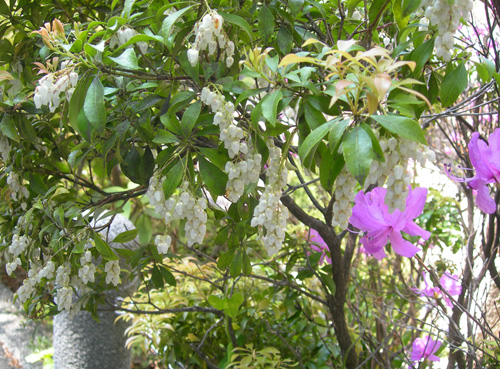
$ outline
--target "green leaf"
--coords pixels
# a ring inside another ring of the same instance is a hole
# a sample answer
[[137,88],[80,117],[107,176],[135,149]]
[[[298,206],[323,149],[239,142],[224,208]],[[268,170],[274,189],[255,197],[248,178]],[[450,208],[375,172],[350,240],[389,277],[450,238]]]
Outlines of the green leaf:
[[106,112],[104,102],[104,90],[102,85],[100,79],[96,76],[88,89],[83,106],[85,114],[92,127],[100,133],[102,133],[105,127],[106,123]]
[[83,135],[81,131],[80,133],[78,122],[78,117],[83,108],[84,103],[90,80],[87,76],[85,76],[79,80],[70,100],[68,111],[68,117],[70,124],[73,128],[76,131]]
[[168,131],[160,129],[161,130],[158,130],[154,139],[153,140],[154,143],[159,144],[165,144],[174,143],[179,141],[177,137],[173,134]]
[[359,126],[357,126],[349,132],[348,132],[342,144],[343,150],[343,155],[348,168],[350,172],[362,186],[371,166],[372,158],[372,144],[369,135]]
[[208,159],[208,160],[219,168],[219,169],[224,170],[226,164],[230,159],[226,152],[217,149],[209,148],[198,147],[198,149],[204,157]]
[[[160,33],[163,37],[166,43],[168,41],[173,26],[179,19],[182,16],[187,12],[193,7],[196,5],[192,5],[185,8],[178,10],[175,12],[166,17],[163,22],[162,25]],[[171,44],[167,44],[167,45],[170,49],[172,46]]]
[[222,196],[225,194],[226,184],[228,180],[227,174],[213,164],[204,159],[202,155],[198,155],[199,167],[201,177],[204,183],[207,187],[214,198],[217,196]]
[[144,214],[143,213],[138,219],[136,223],[137,231],[138,229],[139,242],[141,246],[147,246],[151,240],[153,235],[153,231],[151,222],[150,217]]
[[280,88],[269,95],[265,96],[262,102],[262,113],[265,119],[273,126],[274,126],[276,122],[277,110],[278,105],[283,96]]
[[383,17],[382,15],[386,8],[388,4],[388,0],[374,0],[371,5],[368,12],[369,19],[370,23],[370,27],[375,27],[378,23]]
[[163,278],[161,273],[157,266],[154,266],[152,269],[151,279],[155,287],[159,289],[163,287]]
[[321,141],[330,129],[335,122],[335,120],[332,120],[320,126],[310,133],[299,147],[298,153],[303,162],[306,159],[319,142]]
[[3,134],[9,138],[17,142],[19,142],[19,137],[13,121],[11,117],[6,113],[4,113],[2,119],[0,123],[0,129]]
[[121,14],[123,18],[129,18],[131,13],[132,7],[135,1],[136,0],[125,0],[124,8],[123,9],[122,14]]
[[128,230],[123,232],[119,234],[114,238],[112,242],[121,243],[125,243],[131,241],[133,241],[136,237],[138,233],[139,232],[135,229],[131,229],[133,230]]
[[467,71],[463,62],[457,68],[446,74],[443,80],[441,85],[440,96],[443,107],[449,106],[453,104],[468,85],[468,78]]
[[416,11],[420,6],[421,2],[421,0],[403,0],[401,8],[402,8],[402,17],[406,17],[410,15]]
[[258,17],[258,28],[261,34],[263,40],[267,40],[271,37],[274,30],[275,23],[274,22],[274,16],[265,3],[261,8]]
[[216,296],[212,295],[208,297],[208,301],[210,305],[214,308],[218,310],[223,310],[225,309],[227,305],[226,300]]
[[249,256],[248,255],[246,252],[243,252],[243,256],[242,260],[243,264],[242,265],[242,271],[244,275],[250,275],[252,271],[252,267]]
[[405,15],[403,14],[402,5],[402,0],[393,0],[392,3],[392,9],[394,16],[395,19],[399,29],[401,32],[407,26],[410,18],[409,15]]
[[200,114],[202,105],[201,101],[197,100],[194,104],[191,104],[185,111],[182,117],[181,123],[181,127],[186,137],[188,137],[196,123]]
[[278,32],[277,37],[277,44],[283,55],[286,55],[290,53],[292,46],[293,39],[292,35],[285,25],[283,24]]
[[288,1],[288,5],[290,8],[291,14],[294,16],[300,12],[304,3],[304,0],[290,0]]
[[169,199],[175,191],[181,182],[183,175],[184,167],[180,159],[168,172],[166,176],[166,180],[163,183],[163,188],[165,199]]
[[239,27],[247,33],[250,39],[251,42],[253,38],[252,34],[252,29],[246,20],[238,15],[220,12],[219,11],[219,15],[221,15],[225,21],[226,21]]
[[242,268],[242,256],[240,251],[238,250],[231,263],[229,271],[230,271],[230,275],[234,278],[235,278],[240,275]]
[[103,240],[102,239],[98,233],[94,232],[93,233],[93,237],[97,251],[105,260],[117,260],[119,259],[117,255],[116,255],[108,244],[108,243]]
[[329,133],[329,139],[328,137],[330,150],[332,154],[337,152],[341,142],[342,138],[343,135],[350,122],[349,118],[344,120],[336,121],[332,127]]
[[372,115],[371,118],[373,119],[383,127],[392,133],[413,141],[427,145],[424,133],[419,124],[415,121],[409,118],[401,116],[393,115]]
[[124,50],[122,54],[117,57],[108,57],[112,60],[119,65],[124,67],[124,68],[132,70],[137,70],[141,68],[138,65],[138,61],[137,57],[133,48],[128,48]]
[[435,39],[433,38],[418,46],[411,54],[410,59],[416,63],[414,74],[416,77],[420,76],[424,69],[425,64],[427,63],[434,49],[434,45]]
[[38,175],[33,173],[29,173],[29,176],[30,188],[34,191],[40,195],[44,196],[48,190],[48,188],[43,181],[41,176]]
[[378,161],[382,162],[386,161],[385,160],[383,152],[379,142],[377,138],[370,127],[370,126],[365,123],[362,123],[361,126],[371,138],[372,145],[374,157],[372,157]]
[[240,292],[235,292],[231,298],[226,299],[226,306],[225,313],[233,319],[237,317],[239,308],[243,302],[244,301],[244,297],[243,296]]
[[234,253],[234,249],[232,250],[230,250],[222,254],[221,255],[218,260],[217,263],[217,267],[221,270],[225,270],[231,263],[234,257],[235,251]]
[[174,276],[169,270],[162,266],[160,266],[160,270],[162,274],[164,280],[170,285],[174,287],[176,286],[176,280]]
[[322,156],[320,167],[320,183],[324,189],[330,192],[337,177],[339,175],[345,164],[344,158],[340,153],[335,155],[326,155]]

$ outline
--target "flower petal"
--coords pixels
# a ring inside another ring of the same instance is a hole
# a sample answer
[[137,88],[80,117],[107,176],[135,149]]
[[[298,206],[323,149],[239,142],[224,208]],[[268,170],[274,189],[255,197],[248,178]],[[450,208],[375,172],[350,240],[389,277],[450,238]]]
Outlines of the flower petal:
[[408,221],[405,225],[405,227],[401,230],[404,232],[412,236],[419,236],[423,238],[425,240],[429,239],[429,238],[431,234],[430,232],[423,229],[412,221]]
[[404,240],[400,232],[392,231],[389,236],[393,250],[399,255],[407,257],[413,257],[417,252],[421,250],[421,249],[417,247],[408,241]]
[[407,215],[407,219],[414,219],[419,216],[420,216],[424,208],[426,200],[427,194],[427,188],[421,188],[423,187],[415,188],[413,191],[409,185],[409,193],[406,202],[406,209],[405,211]]
[[477,190],[476,202],[479,209],[488,214],[492,214],[496,212],[497,206],[495,202],[491,196],[488,188],[486,185],[486,183],[478,179],[470,181],[470,185],[472,188]]

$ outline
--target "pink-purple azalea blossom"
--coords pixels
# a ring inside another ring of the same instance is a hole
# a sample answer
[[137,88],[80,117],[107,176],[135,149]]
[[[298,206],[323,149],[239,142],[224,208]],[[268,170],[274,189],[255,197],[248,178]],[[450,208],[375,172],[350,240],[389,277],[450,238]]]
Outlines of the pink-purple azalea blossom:
[[476,175],[469,181],[469,186],[477,191],[476,201],[479,208],[484,212],[490,214],[494,213],[497,208],[495,201],[490,195],[489,188],[485,185],[488,183],[500,183],[500,129],[497,128],[488,138],[489,145],[484,141],[479,139],[479,132],[473,132],[468,148],[470,160],[476,171]]
[[310,231],[310,236],[309,240],[311,249],[312,249],[317,252],[321,252],[322,254],[319,261],[319,264],[323,264],[325,260],[329,263],[331,264],[331,258],[327,256],[326,252],[329,252],[329,249],[327,245],[323,239],[316,230],[312,229]]
[[430,237],[430,232],[424,230],[416,224],[413,220],[419,216],[422,212],[425,204],[427,193],[427,188],[417,188],[413,190],[409,186],[409,192],[406,201],[406,207],[404,211],[396,209],[391,213],[389,213],[388,207],[384,202],[387,190],[384,188],[378,187],[365,194],[361,190],[355,197],[355,204],[349,221],[355,227],[367,233],[360,241],[363,245],[366,251],[379,260],[387,256],[384,250],[385,246],[389,240],[393,249],[397,254],[407,257],[412,257],[421,249],[403,238],[401,232],[404,232],[412,236],[419,236],[426,240]]
[[[431,361],[440,361],[440,358],[434,354],[439,350],[442,343],[438,340],[434,341],[430,336],[427,336],[423,338],[416,338],[412,345],[412,352],[410,358],[411,361],[416,362],[420,361],[423,359],[427,359]],[[409,367],[413,369],[413,364]]]
[[448,293],[449,295],[454,296],[459,296],[462,291],[462,287],[459,281],[459,277],[456,275],[450,275],[447,271],[441,276],[440,281],[441,288],[437,286],[435,287],[430,287],[431,284],[429,280],[426,272],[423,272],[424,279],[424,283],[425,287],[421,290],[414,288],[412,289],[415,293],[421,296],[426,296],[434,298],[443,297],[448,307],[452,308],[453,304],[447,294],[443,292],[442,289]]
[[497,209],[497,205],[491,196],[487,184],[492,183],[500,183],[500,128],[498,128],[488,137],[488,143],[479,139],[479,133],[475,131],[472,135],[468,147],[470,160],[476,172],[474,178],[461,179],[448,174],[453,179],[457,181],[468,182],[469,186],[477,192],[476,201],[478,208],[486,213],[491,214],[495,213]]

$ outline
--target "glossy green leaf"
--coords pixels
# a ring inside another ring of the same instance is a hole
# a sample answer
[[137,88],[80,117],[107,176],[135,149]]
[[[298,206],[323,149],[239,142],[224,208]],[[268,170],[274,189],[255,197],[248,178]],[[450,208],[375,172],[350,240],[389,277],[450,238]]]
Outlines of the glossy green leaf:
[[416,63],[414,74],[416,77],[420,76],[424,69],[425,64],[427,63],[434,49],[434,45],[435,39],[433,38],[418,46],[410,55],[410,59]]
[[168,269],[163,266],[159,266],[159,268],[166,283],[167,283],[171,286],[175,287],[176,285],[176,280],[174,276]]
[[268,6],[264,4],[260,9],[258,16],[258,28],[260,32],[263,39],[268,40],[271,36],[274,30],[275,23],[274,22],[274,17]]
[[468,85],[468,75],[464,63],[461,63],[458,67],[447,73],[442,82],[440,91],[440,95],[442,105],[446,107],[452,105],[458,98]]
[[123,232],[119,234],[114,238],[112,242],[120,243],[124,243],[132,241],[135,239],[138,233],[139,232],[135,229],[131,229],[133,230],[128,230]]
[[133,48],[128,48],[124,50],[122,54],[117,57],[108,57],[112,60],[119,65],[127,69],[133,70],[137,70],[141,68],[138,65],[138,61],[137,57]]
[[[191,10],[191,8],[195,6],[196,5],[192,5],[187,7],[186,7],[176,11],[165,18],[162,24],[162,26],[160,32],[164,39],[166,43],[171,33],[172,32],[172,28],[174,25],[179,19],[181,17],[186,13]],[[173,45],[167,45],[170,47]]]
[[370,136],[372,144],[373,152],[373,159],[376,159],[377,161],[384,162],[385,160],[383,152],[379,142],[377,138],[372,130],[370,126],[365,123],[362,123],[361,126],[366,132]]
[[277,44],[283,55],[288,55],[291,51],[293,39],[292,35],[288,29],[285,25],[282,25],[277,35]]
[[273,126],[275,125],[276,121],[277,111],[278,105],[283,95],[280,88],[269,95],[265,96],[262,102],[262,113],[265,119]]
[[407,139],[426,145],[426,140],[423,131],[420,126],[416,121],[406,117],[394,115],[372,115],[371,118],[373,119],[383,127],[392,133]]
[[166,199],[170,198],[177,188],[181,182],[183,176],[184,170],[184,166],[180,160],[167,172],[166,179],[163,183],[163,190],[165,198]]
[[2,119],[0,123],[0,130],[4,135],[13,140],[19,142],[19,137],[16,128],[12,119],[7,113],[4,113]]
[[108,244],[108,243],[103,240],[102,239],[99,234],[93,232],[93,237],[97,251],[105,260],[117,260],[119,259],[117,255],[116,255]]
[[247,33],[251,41],[253,38],[253,34],[252,29],[246,20],[238,15],[221,12],[219,12],[219,15],[221,15],[225,21],[231,24],[233,24],[237,26]]
[[242,268],[242,263],[243,265],[241,252],[238,250],[235,255],[230,266],[230,273],[231,277],[235,278],[240,275]]
[[228,180],[227,174],[225,173],[215,165],[209,162],[203,158],[203,156],[198,155],[199,168],[201,177],[203,181],[207,187],[214,198],[217,196],[221,196],[225,194],[227,180]]
[[103,86],[98,76],[96,76],[89,87],[86,95],[83,107],[86,116],[88,120],[92,126],[97,132],[102,133],[105,127],[106,123],[106,112],[104,102],[104,91]]
[[372,144],[369,136],[364,129],[359,126],[357,126],[347,133],[342,145],[343,149],[343,154],[347,167],[356,180],[362,185],[369,171],[372,161]]
[[299,147],[298,153],[303,162],[304,161],[320,141],[321,141],[331,128],[335,122],[335,119],[320,126],[310,133],[302,143]]
[[200,114],[202,105],[200,100],[190,105],[185,111],[182,117],[181,123],[181,127],[186,137],[190,135],[197,121]]
[[180,140],[175,135],[168,131],[160,129],[156,132],[156,136],[153,140],[154,143],[161,144],[166,144],[178,142]]
[[341,142],[343,134],[350,123],[350,120],[346,119],[338,121],[340,120],[335,121],[335,122],[331,128],[328,138],[329,143],[329,147],[332,154],[337,152]]

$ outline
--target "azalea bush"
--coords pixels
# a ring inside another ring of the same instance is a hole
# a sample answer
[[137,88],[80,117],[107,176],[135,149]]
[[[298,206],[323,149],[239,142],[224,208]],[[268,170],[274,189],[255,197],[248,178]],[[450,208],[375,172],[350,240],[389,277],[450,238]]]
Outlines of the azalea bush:
[[[131,321],[129,344],[141,348],[164,367],[298,367],[302,368],[423,367],[447,360],[449,368],[498,363],[498,339],[485,314],[490,280],[500,289],[496,264],[500,170],[498,132],[498,4],[467,1],[413,0],[346,2],[291,0],[284,2],[235,2],[101,1],[93,3],[0,0],[0,156],[1,201],[0,232],[7,274],[22,267],[28,274],[15,296],[33,319],[68,311],[114,309],[124,312],[121,318]],[[122,301],[106,293],[132,278],[142,281],[137,294]],[[105,234],[119,213],[136,225],[110,240]],[[445,194],[442,185],[457,188],[454,194]],[[135,241],[134,249],[116,246]]]

